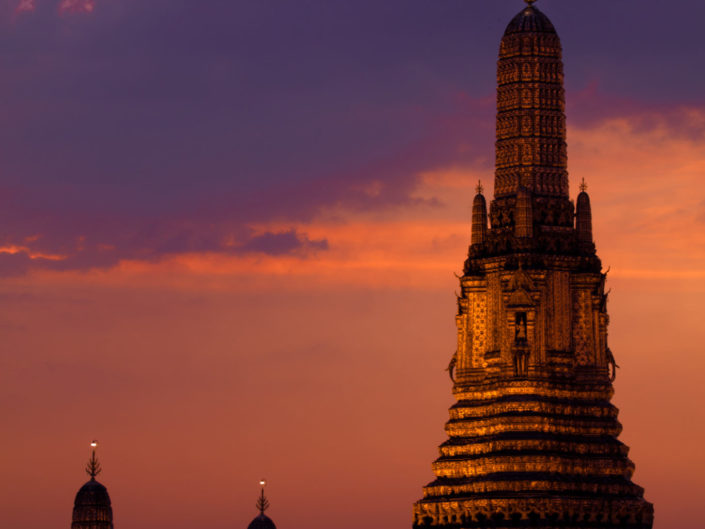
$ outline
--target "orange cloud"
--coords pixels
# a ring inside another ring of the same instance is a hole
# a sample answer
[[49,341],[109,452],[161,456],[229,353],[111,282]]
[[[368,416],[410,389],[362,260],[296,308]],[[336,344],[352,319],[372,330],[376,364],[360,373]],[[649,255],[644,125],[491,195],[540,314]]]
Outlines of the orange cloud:
[[[460,272],[470,240],[471,205],[478,179],[483,181],[486,196],[492,197],[493,174],[479,162],[467,165],[455,164],[420,173],[410,201],[400,206],[390,205],[374,210],[332,205],[305,221],[264,222],[248,226],[257,242],[251,252],[230,254],[215,250],[174,253],[158,259],[124,259],[111,269],[75,273],[96,282],[138,282],[140,277],[154,284],[200,288],[206,284],[218,289],[248,290],[269,287],[294,289],[305,286],[339,284],[378,287],[387,286],[427,289],[453,284],[452,272]],[[698,133],[705,123],[705,110],[679,109],[667,113],[615,118],[568,130],[572,193],[577,194],[577,182],[585,176],[592,202],[595,240],[605,267],[611,266],[611,277],[666,279],[685,279],[701,283],[705,276],[705,232],[702,219],[705,196],[700,183],[705,172],[705,134]],[[305,234],[301,252],[264,252],[272,238]],[[59,259],[63,257],[30,252],[25,243],[0,250],[9,253],[22,251],[34,258]],[[73,273],[60,271],[44,272],[55,279],[64,274],[69,281]],[[374,184],[367,192],[376,193]]]
[[53,261],[60,261],[66,259],[66,256],[55,254],[48,254],[34,251],[27,247],[12,245],[0,247],[0,254],[8,254],[12,255],[21,254],[26,254],[31,259],[41,259]]
[[[592,201],[595,237],[599,252],[606,264],[611,264],[615,273],[639,276],[701,277],[705,266],[705,231],[700,217],[705,196],[702,185],[705,168],[705,111],[698,109],[680,109],[667,114],[652,114],[630,119],[611,119],[588,129],[569,130],[569,159],[574,181],[584,176],[587,180]],[[642,126],[646,119],[649,127]]]

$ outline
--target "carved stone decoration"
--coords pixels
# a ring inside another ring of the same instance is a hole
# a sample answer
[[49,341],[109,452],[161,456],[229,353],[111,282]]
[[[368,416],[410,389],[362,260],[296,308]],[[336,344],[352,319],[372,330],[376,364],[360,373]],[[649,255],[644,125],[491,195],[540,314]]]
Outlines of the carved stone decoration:
[[473,297],[471,322],[472,328],[472,356],[473,358],[472,367],[477,367],[477,363],[476,359],[487,349],[487,310],[486,295],[480,295],[478,294]]
[[445,428],[448,438],[440,447],[440,455],[432,465],[436,479],[423,488],[423,497],[413,505],[413,528],[478,529],[482,528],[609,529],[652,529],[653,506],[644,499],[643,489],[630,481],[635,467],[627,456],[628,448],[617,439],[621,431],[617,409],[610,403],[617,364],[609,348],[606,279],[592,239],[590,202],[583,186],[577,209],[569,197],[565,129],[562,52],[558,36],[548,18],[530,3],[510,23],[501,41],[498,73],[495,195],[489,206],[489,230],[487,226],[486,202],[480,188],[474,202],[472,239],[460,284],[457,315],[458,347],[454,368],[453,392],[456,400]]
[[579,290],[574,293],[574,301],[573,312],[574,316],[573,327],[573,344],[577,363],[581,365],[588,365],[593,354],[592,325],[592,313],[589,293],[585,290]]

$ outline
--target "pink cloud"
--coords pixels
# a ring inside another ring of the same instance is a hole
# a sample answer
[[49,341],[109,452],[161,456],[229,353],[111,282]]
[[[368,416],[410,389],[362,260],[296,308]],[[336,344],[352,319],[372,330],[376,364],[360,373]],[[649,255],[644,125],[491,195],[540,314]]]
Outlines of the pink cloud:
[[20,0],[20,1],[15,10],[16,14],[32,12],[36,11],[36,0]]
[[95,8],[95,0],[61,0],[59,7],[59,12],[63,14],[64,13],[92,13]]

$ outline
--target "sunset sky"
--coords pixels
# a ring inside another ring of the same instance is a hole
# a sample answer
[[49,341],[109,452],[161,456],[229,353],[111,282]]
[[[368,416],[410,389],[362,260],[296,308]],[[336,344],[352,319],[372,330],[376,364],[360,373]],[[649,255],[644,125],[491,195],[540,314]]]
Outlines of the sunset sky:
[[[500,35],[525,3],[514,0],[0,0],[0,500],[0,527],[23,529],[69,528],[74,494],[88,478],[82,471],[96,437],[118,529],[244,529],[255,515],[259,478],[268,478],[269,514],[280,529],[409,529],[412,505],[433,476],[431,469],[453,399],[446,367],[455,347],[455,293],[470,237],[470,208],[478,179],[492,197],[494,153],[495,71]],[[705,516],[705,129],[705,3],[700,0],[539,0],[537,5],[554,23],[564,46],[571,197],[585,177],[592,202],[596,245],[608,276],[611,348],[619,365],[615,397],[638,483],[655,507],[655,529],[702,529]]]

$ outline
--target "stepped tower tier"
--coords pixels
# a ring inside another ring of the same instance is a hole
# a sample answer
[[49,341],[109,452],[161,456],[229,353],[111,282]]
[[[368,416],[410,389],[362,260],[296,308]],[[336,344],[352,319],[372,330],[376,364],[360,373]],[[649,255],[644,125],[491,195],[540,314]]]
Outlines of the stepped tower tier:
[[494,196],[488,214],[481,186],[473,202],[472,239],[460,284],[456,321],[458,336],[457,351],[452,361],[455,402],[445,429],[449,439],[440,446],[440,456],[432,465],[436,479],[424,487],[424,497],[414,505],[414,527],[478,528],[651,529],[654,507],[643,498],[643,489],[631,482],[634,466],[627,456],[628,448],[617,439],[622,429],[611,401],[616,364],[607,343],[606,278],[593,241],[590,202],[584,183],[575,205],[569,199],[561,44],[553,25],[529,0],[526,6],[510,23],[502,39],[498,64],[497,159]]

